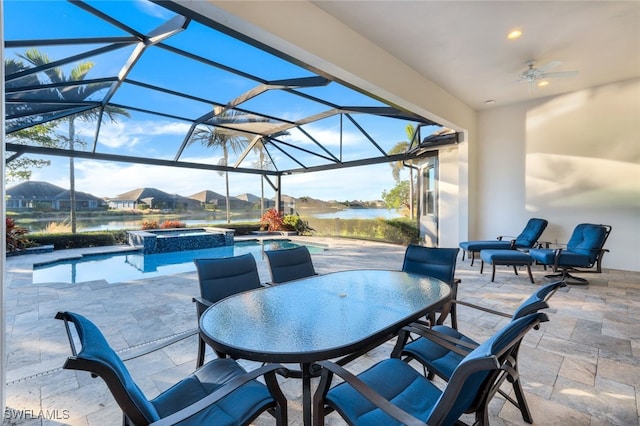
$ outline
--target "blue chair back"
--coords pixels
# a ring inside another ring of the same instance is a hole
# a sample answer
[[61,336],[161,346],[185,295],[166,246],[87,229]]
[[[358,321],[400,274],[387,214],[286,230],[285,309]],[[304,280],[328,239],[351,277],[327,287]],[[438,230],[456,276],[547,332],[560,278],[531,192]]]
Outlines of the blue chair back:
[[434,248],[415,245],[410,245],[406,248],[402,271],[412,273],[430,276],[440,280],[451,284],[454,279],[456,264],[459,248]]
[[515,240],[515,248],[532,248],[535,243],[539,240],[542,234],[548,225],[548,221],[543,219],[537,218],[531,218],[527,223],[523,231],[519,234]]
[[197,271],[200,288],[201,297],[211,302],[216,302],[234,294],[245,291],[260,288],[261,284],[255,259],[251,253],[246,254],[233,257],[194,259]]
[[566,283],[562,281],[556,281],[541,287],[537,290],[516,309],[512,316],[512,320],[514,320],[549,307],[546,301],[558,288],[566,286]]
[[[69,312],[58,313],[56,318],[64,320],[74,356],[68,358],[65,363],[64,368],[91,372],[104,380],[126,417],[134,424],[147,424],[160,419],[158,412],[133,380],[129,372],[121,359],[110,346],[101,332],[93,323],[81,315]],[[69,323],[73,323],[82,347],[77,354],[69,327]]]
[[576,226],[567,244],[567,251],[574,253],[581,254],[589,258],[589,263],[593,264],[596,260],[609,235],[611,228],[605,225],[584,223]]
[[526,333],[541,322],[548,321],[548,317],[543,313],[534,313],[510,322],[496,334],[484,342],[466,356],[455,369],[444,391],[435,405],[427,420],[426,424],[453,424],[480,399],[486,396],[500,372],[499,368],[517,347]]
[[269,264],[273,284],[274,283],[281,283],[311,276],[316,274],[309,250],[306,246],[293,247],[295,248],[272,250],[268,250],[264,252]]

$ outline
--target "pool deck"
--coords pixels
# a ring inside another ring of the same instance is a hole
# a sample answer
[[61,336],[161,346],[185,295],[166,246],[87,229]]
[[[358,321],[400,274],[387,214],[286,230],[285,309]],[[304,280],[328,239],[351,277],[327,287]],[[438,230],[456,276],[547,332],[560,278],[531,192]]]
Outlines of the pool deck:
[[[115,349],[126,355],[172,336],[193,331],[197,326],[195,311],[191,298],[199,293],[196,272],[111,284],[101,280],[78,284],[51,283],[34,285],[31,281],[33,263],[90,252],[104,252],[104,247],[11,257],[7,259],[5,297],[7,360],[7,408],[2,425],[121,425],[121,415],[104,383],[84,373],[62,370],[61,366],[70,352],[62,323],[54,319],[55,312],[66,310],[82,313],[98,324]],[[520,352],[520,374],[536,425],[640,425],[640,273],[606,269],[600,274],[583,274],[592,283],[587,286],[570,286],[559,291],[550,301],[549,322],[526,336]],[[495,282],[490,282],[492,273],[479,274],[480,262],[471,267],[468,261],[458,260],[456,277],[460,278],[459,298],[509,312],[547,280],[540,265],[531,267],[536,284],[531,284],[525,272],[515,276],[511,267],[497,266]],[[405,247],[357,240],[290,237],[290,239],[325,244],[328,249],[312,256],[318,274],[351,269],[400,269]],[[196,338],[192,336],[157,352],[126,362],[132,375],[148,397],[152,397],[191,372],[195,368]],[[479,340],[489,336],[505,322],[459,307],[459,329]],[[517,410],[497,395],[490,405],[490,420],[492,425],[525,425]],[[279,378],[289,402],[289,425],[301,425],[301,384],[299,380]],[[347,366],[355,373],[390,355],[393,342],[389,342]],[[258,259],[259,274],[264,282],[270,279],[265,259]],[[263,415],[255,421],[256,425],[275,424],[271,416]],[[338,415],[327,416],[326,425],[344,425]],[[42,411],[53,419],[36,418]],[[128,247],[109,247],[109,251],[121,251]],[[248,370],[257,364],[242,361]],[[473,421],[468,415],[462,420]]]

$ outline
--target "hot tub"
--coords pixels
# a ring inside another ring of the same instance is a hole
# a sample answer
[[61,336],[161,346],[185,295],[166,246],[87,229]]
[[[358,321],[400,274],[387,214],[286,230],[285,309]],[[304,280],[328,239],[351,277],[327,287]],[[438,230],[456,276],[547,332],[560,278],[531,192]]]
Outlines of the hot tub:
[[127,231],[129,244],[142,250],[144,254],[164,253],[229,246],[234,245],[234,235],[235,231],[233,229],[213,228],[173,228],[169,229],[158,229],[138,231]]

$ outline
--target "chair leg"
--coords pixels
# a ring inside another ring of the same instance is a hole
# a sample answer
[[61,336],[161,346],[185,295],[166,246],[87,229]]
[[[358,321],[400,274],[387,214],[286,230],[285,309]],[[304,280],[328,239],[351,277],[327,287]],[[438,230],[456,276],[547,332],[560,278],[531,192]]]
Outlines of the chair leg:
[[515,275],[517,276],[518,274],[516,265],[512,265],[512,266],[514,270]]
[[530,265],[526,265],[527,270],[530,280],[531,283],[534,284],[534,280],[532,274]]
[[203,339],[198,335],[198,351],[196,368],[203,366],[204,362],[205,353],[206,345]]
[[496,266],[494,262],[492,265],[492,275],[491,282],[494,282],[495,274],[495,272]]
[[520,380],[519,379],[513,382],[514,391],[517,401],[517,405],[521,412],[523,420],[531,425],[533,423],[533,419],[527,402],[525,398],[524,393]]
[[483,259],[481,262],[480,273],[481,274],[483,273],[484,263]]
[[471,262],[470,266],[473,266],[475,258],[475,253],[474,251],[470,251]]
[[561,273],[545,275],[546,278],[558,278],[562,281],[569,285],[573,284],[574,285],[588,285],[589,281],[583,278],[575,276],[569,273],[567,269],[563,269]]

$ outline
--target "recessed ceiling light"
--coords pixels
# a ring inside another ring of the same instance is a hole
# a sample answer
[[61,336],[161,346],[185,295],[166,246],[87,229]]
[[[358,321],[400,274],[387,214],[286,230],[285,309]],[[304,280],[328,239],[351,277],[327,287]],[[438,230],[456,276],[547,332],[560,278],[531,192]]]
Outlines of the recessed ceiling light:
[[548,81],[541,81],[537,84],[539,88],[540,87],[544,87],[550,84],[549,83]]
[[515,29],[510,32],[509,33],[507,37],[511,40],[519,38],[523,34],[521,30],[517,29]]

